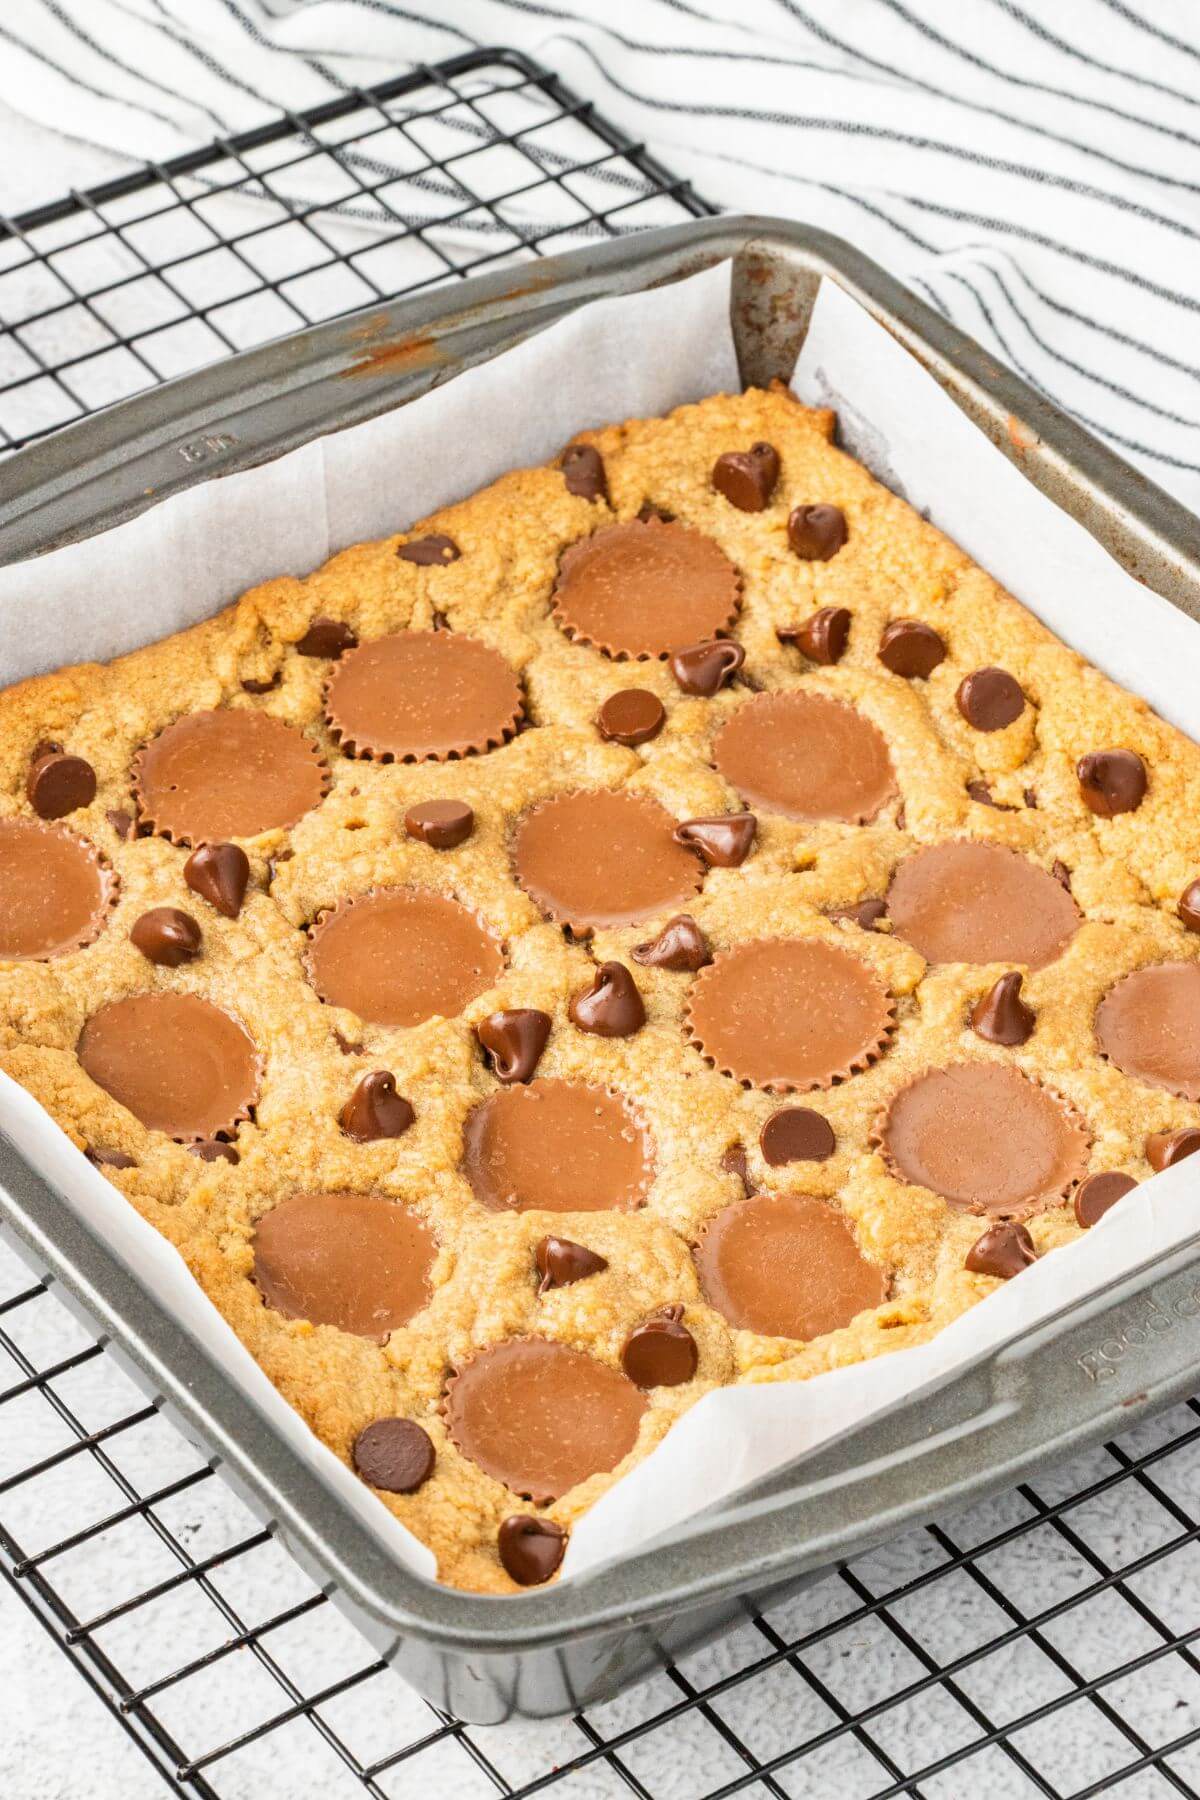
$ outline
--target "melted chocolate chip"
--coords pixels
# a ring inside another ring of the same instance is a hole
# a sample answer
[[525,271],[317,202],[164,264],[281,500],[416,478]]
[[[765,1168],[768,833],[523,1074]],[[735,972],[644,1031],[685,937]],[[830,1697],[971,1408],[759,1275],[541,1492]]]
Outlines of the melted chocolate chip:
[[1005,1280],[1014,1277],[1036,1260],[1036,1251],[1030,1234],[1023,1225],[1005,1222],[988,1229],[975,1243],[965,1258],[965,1267],[970,1272]]
[[845,516],[839,507],[827,504],[812,504],[797,506],[789,516],[787,528],[788,543],[795,554],[803,560],[829,561],[846,543],[848,534]]
[[92,766],[81,757],[57,750],[46,750],[34,758],[29,771],[26,788],[27,798],[35,813],[44,820],[57,819],[91,803],[96,793],[96,777]]
[[396,1091],[394,1075],[388,1071],[375,1071],[363,1076],[338,1115],[342,1132],[358,1143],[401,1137],[414,1123],[415,1113],[410,1103]]
[[810,661],[825,666],[833,665],[839,662],[847,647],[852,619],[849,610],[844,607],[832,606],[818,609],[799,627],[779,629],[776,634],[781,642],[795,644]]
[[563,1559],[567,1540],[565,1531],[552,1521],[533,1515],[511,1515],[502,1521],[498,1534],[498,1553],[502,1565],[511,1578],[520,1586],[541,1585],[553,1575]]
[[670,667],[680,688],[687,694],[702,697],[713,697],[745,663],[745,651],[741,645],[729,639],[712,639],[675,651],[670,658]]
[[121,1150],[89,1146],[84,1150],[88,1160],[98,1167],[109,1167],[117,1169],[129,1169],[137,1166],[136,1158]]
[[712,956],[708,941],[694,918],[685,914],[670,919],[656,938],[633,948],[632,954],[635,961],[644,966],[660,967],[677,972],[694,972],[711,962]]
[[946,657],[946,645],[940,634],[931,627],[916,619],[901,619],[888,622],[881,636],[878,653],[880,661],[892,672],[907,679],[927,678]]
[[971,1026],[976,1034],[989,1043],[1010,1047],[1025,1043],[1033,1033],[1036,1022],[1036,1013],[1021,999],[1022,975],[1018,972],[1010,972],[999,978],[974,1006],[971,1013]]
[[230,1144],[214,1137],[199,1141],[187,1147],[189,1152],[207,1163],[212,1163],[221,1160],[236,1166],[240,1161],[239,1152]]
[[464,802],[452,799],[434,799],[413,805],[405,814],[405,828],[410,837],[437,850],[455,849],[470,837],[474,828],[475,816],[472,808]]
[[677,842],[699,853],[709,867],[736,867],[741,865],[749,854],[755,839],[757,828],[757,817],[749,812],[711,818],[695,819],[681,823],[673,835]]
[[271,676],[262,679],[254,678],[243,678],[241,685],[245,692],[255,695],[261,695],[275,690],[280,684],[282,680],[282,670],[276,670]]
[[341,1032],[335,1028],[333,1035],[339,1051],[344,1055],[357,1055],[362,1053],[364,1046],[361,1041],[352,1041],[343,1036]]
[[1155,1133],[1148,1135],[1145,1141],[1145,1154],[1152,1168],[1158,1173],[1200,1150],[1200,1127],[1186,1127],[1167,1133]]
[[987,783],[981,780],[971,780],[966,783],[966,792],[972,800],[996,810],[1005,811],[1012,811],[1017,810],[1009,804],[995,800]]
[[296,643],[296,651],[303,657],[331,660],[337,660],[347,651],[356,647],[359,641],[356,634],[345,622],[323,615],[314,618],[306,632]]
[[1178,918],[1188,931],[1200,933],[1200,880],[1193,880],[1180,895],[1177,905]]
[[163,906],[151,909],[137,919],[130,932],[130,941],[152,964],[167,967],[176,967],[193,960],[200,954],[202,938],[199,925],[190,915],[177,908]]
[[601,1272],[609,1266],[608,1261],[586,1247],[571,1240],[551,1235],[547,1235],[539,1240],[535,1248],[535,1263],[540,1279],[538,1294],[543,1295],[550,1290],[571,1284]]
[[836,1142],[834,1131],[828,1120],[816,1110],[800,1106],[780,1108],[765,1121],[760,1134],[760,1148],[765,1161],[773,1167],[797,1161],[824,1161],[834,1153]]
[[1075,1191],[1074,1210],[1077,1223],[1083,1228],[1090,1228],[1121,1199],[1138,1185],[1133,1177],[1118,1171],[1104,1171],[1088,1176]]
[[124,810],[113,809],[106,812],[106,819],[119,839],[126,842],[134,832],[135,822],[132,814]]
[[475,1027],[475,1034],[497,1079],[505,1085],[528,1082],[533,1076],[547,1043],[552,1025],[551,1016],[537,1009],[523,1008],[498,1011],[488,1016]]
[[646,499],[636,515],[638,522],[646,523],[653,519],[663,523],[673,523],[677,516],[672,512]]
[[1064,863],[1057,859],[1052,864],[1050,871],[1054,879],[1069,893],[1071,892],[1071,872]]
[[1038,809],[1038,801],[1036,791],[1030,787],[1023,788],[1023,802],[1026,807],[1034,810]]
[[887,899],[871,897],[845,907],[830,909],[828,916],[835,920],[846,920],[855,924],[864,930],[874,930],[877,924],[887,916]]
[[1135,752],[1125,749],[1113,749],[1089,753],[1078,761],[1076,771],[1082,798],[1093,814],[1105,819],[1136,810],[1140,805],[1147,790],[1147,772],[1142,758]]
[[632,747],[654,739],[662,729],[666,718],[665,708],[657,696],[645,689],[631,688],[618,691],[605,700],[597,715],[597,728],[604,739]]
[[601,455],[592,445],[572,444],[563,452],[561,464],[566,489],[571,495],[590,501],[607,500],[608,494],[605,468]]
[[713,487],[740,511],[757,512],[764,510],[770,500],[780,474],[780,459],[776,450],[769,443],[757,442],[746,452],[723,452],[714,465],[711,478]]
[[986,667],[967,675],[959,685],[956,696],[958,708],[967,723],[977,730],[990,733],[1004,728],[1019,718],[1025,707],[1025,695],[1016,679],[1000,667]]
[[431,534],[411,541],[397,548],[396,554],[399,559],[418,566],[445,566],[459,559],[461,551],[452,539],[442,534]]
[[607,1038],[631,1036],[641,1029],[646,1019],[645,1007],[640,993],[629,971],[620,962],[610,961],[600,964],[589,988],[575,995],[569,1003],[568,1012],[571,1020],[581,1031]]
[[682,1307],[677,1305],[665,1308],[633,1329],[626,1340],[622,1353],[622,1363],[626,1375],[640,1388],[680,1385],[693,1379],[698,1365],[698,1350],[694,1337],[682,1322]]
[[236,920],[241,909],[250,877],[250,866],[245,852],[236,844],[225,842],[200,845],[188,858],[184,866],[184,879],[190,889],[208,902],[223,916]]
[[363,1429],[354,1440],[351,1453],[356,1472],[372,1487],[387,1492],[408,1494],[417,1491],[429,1478],[435,1466],[435,1450],[428,1433],[414,1421],[397,1417],[389,1417],[374,1421]]
[[736,1143],[727,1148],[721,1158],[720,1166],[723,1172],[734,1176],[740,1181],[745,1195],[749,1197],[757,1191],[750,1172],[747,1154],[743,1145]]

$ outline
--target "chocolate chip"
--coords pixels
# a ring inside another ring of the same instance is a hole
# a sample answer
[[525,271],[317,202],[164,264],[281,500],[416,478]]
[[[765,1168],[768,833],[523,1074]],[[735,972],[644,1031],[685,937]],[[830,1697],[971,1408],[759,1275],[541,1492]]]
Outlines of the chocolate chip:
[[846,543],[848,534],[845,516],[839,507],[828,504],[810,504],[796,507],[789,516],[787,528],[788,542],[794,553],[804,560],[829,561]]
[[200,927],[190,915],[177,908],[164,906],[150,909],[137,920],[130,931],[130,941],[152,964],[167,967],[176,967],[193,960],[199,955],[202,941]]
[[1021,998],[1022,976],[1018,971],[1001,976],[971,1010],[971,1026],[976,1034],[989,1043],[1010,1047],[1025,1043],[1033,1033],[1036,1021],[1036,1014]]
[[608,494],[605,469],[601,454],[591,445],[571,444],[563,452],[561,464],[566,489],[571,495],[590,501],[607,500]]
[[1030,787],[1023,788],[1023,800],[1026,807],[1034,810],[1038,809],[1038,801],[1036,791]]
[[1031,1236],[1023,1225],[1011,1223],[1001,1223],[991,1228],[979,1238],[968,1253],[965,1262],[966,1269],[971,1272],[1004,1280],[1014,1277],[1036,1260],[1036,1251]]
[[845,607],[832,606],[819,609],[799,627],[779,629],[776,634],[781,642],[794,643],[811,662],[826,666],[833,665],[839,662],[847,647],[851,623],[851,614]]
[[232,1145],[219,1139],[211,1138],[201,1140],[188,1146],[188,1152],[209,1164],[221,1160],[236,1166],[240,1161],[239,1153]]
[[896,829],[901,832],[905,831],[907,827],[907,815],[905,802],[901,800],[896,810],[894,818],[894,824]]
[[645,1024],[646,1014],[641,995],[629,971],[620,962],[610,961],[599,965],[590,987],[575,995],[569,1003],[568,1016],[579,1029],[590,1034],[608,1038],[633,1036]]
[[498,1553],[503,1568],[519,1586],[541,1585],[554,1574],[563,1559],[567,1540],[565,1530],[551,1521],[534,1515],[511,1515],[502,1521],[498,1534]]
[[1051,873],[1055,880],[1069,893],[1071,892],[1071,872],[1062,861],[1055,859],[1051,867]]
[[706,937],[693,917],[685,914],[669,919],[656,938],[634,947],[632,954],[635,961],[644,966],[660,967],[677,972],[695,972],[713,961]]
[[675,841],[698,853],[709,867],[736,867],[741,865],[749,854],[756,836],[758,818],[750,812],[682,822],[674,832]]
[[1125,749],[1114,749],[1089,753],[1078,761],[1076,771],[1082,797],[1088,808],[1099,817],[1108,818],[1138,809],[1145,795],[1147,786],[1147,772],[1142,758],[1135,752]]
[[887,916],[887,899],[872,897],[841,908],[830,909],[828,916],[835,920],[846,920],[854,923],[864,930],[874,930],[877,924]]
[[643,502],[636,516],[639,522],[646,523],[652,520],[656,520],[662,523],[673,523],[676,517],[674,513],[648,500]]
[[410,541],[398,547],[396,554],[399,559],[418,566],[445,566],[459,559],[461,552],[453,540],[443,534],[432,534]]
[[701,697],[713,697],[745,663],[745,651],[741,645],[729,639],[711,639],[673,652],[670,658],[672,672],[679,686],[685,693]]
[[437,850],[455,849],[469,838],[474,828],[475,816],[472,808],[464,802],[452,799],[435,799],[413,805],[405,814],[405,827],[409,836]]
[[780,474],[780,459],[774,447],[765,442],[757,442],[746,452],[731,451],[721,454],[714,465],[711,478],[713,487],[735,507],[745,512],[760,512],[769,502]]
[[357,1143],[401,1137],[411,1126],[415,1118],[414,1109],[406,1099],[397,1093],[394,1075],[388,1071],[374,1071],[362,1077],[338,1115],[342,1131]]
[[44,820],[58,819],[91,803],[96,793],[96,778],[92,766],[82,757],[56,750],[48,750],[35,756],[29,771],[26,788],[27,798],[35,813]]
[[1155,1133],[1148,1135],[1145,1141],[1145,1154],[1152,1168],[1157,1172],[1172,1166],[1200,1149],[1200,1127],[1185,1127],[1169,1133]]
[[134,832],[135,822],[132,814],[124,810],[113,809],[106,812],[106,819],[119,839],[123,841],[128,840]]
[[428,1433],[414,1421],[397,1417],[377,1419],[364,1428],[354,1440],[351,1455],[356,1472],[371,1486],[382,1491],[407,1494],[417,1491],[429,1478],[435,1466],[435,1450]]
[[280,685],[282,678],[282,670],[276,670],[274,674],[264,679],[252,678],[243,678],[241,685],[244,691],[254,695],[261,695],[272,691]]
[[762,1128],[759,1141],[764,1160],[771,1166],[779,1166],[796,1161],[824,1161],[833,1154],[836,1142],[834,1131],[826,1118],[815,1110],[800,1105],[780,1108],[768,1118]]
[[1200,880],[1193,880],[1180,895],[1177,905],[1178,917],[1185,928],[1192,932],[1200,932]]
[[990,733],[1004,728],[1019,718],[1025,707],[1025,695],[1016,679],[1003,668],[985,667],[966,676],[958,687],[956,697],[958,708],[967,723],[977,730]]
[[551,1235],[547,1235],[539,1240],[535,1248],[535,1264],[541,1278],[538,1290],[539,1295],[543,1295],[550,1290],[571,1284],[601,1272],[609,1266],[606,1259],[572,1240]]
[[357,636],[346,622],[323,615],[314,618],[306,632],[296,643],[296,650],[301,656],[320,659],[337,660],[347,651],[356,647],[358,643]]
[[881,635],[878,654],[881,662],[894,673],[905,678],[927,678],[946,656],[946,645],[940,634],[931,627],[916,619],[900,619],[889,622]]
[[994,798],[988,784],[981,780],[971,780],[966,783],[966,791],[970,798],[995,810],[1014,812],[1015,808]]
[[596,721],[599,732],[604,739],[632,747],[651,740],[661,731],[666,719],[665,708],[657,696],[645,689],[631,688],[618,691],[607,698],[599,710]]
[[528,1082],[532,1078],[550,1035],[552,1020],[549,1014],[536,1009],[523,1008],[498,1011],[488,1016],[475,1027],[475,1034],[497,1079],[505,1085]]
[[722,1155],[720,1165],[723,1172],[737,1177],[743,1188],[744,1194],[748,1197],[756,1192],[755,1184],[751,1175],[746,1150],[740,1143],[731,1145]]
[[435,631],[448,631],[452,629],[447,615],[443,612],[436,609],[431,614],[431,628]]
[[268,888],[274,883],[279,867],[294,859],[295,852],[289,848],[279,851],[273,858],[269,858],[266,865],[267,884]]
[[622,1353],[622,1365],[627,1376],[640,1388],[680,1385],[693,1379],[698,1365],[698,1350],[694,1337],[682,1322],[682,1307],[677,1305],[665,1308],[633,1329],[625,1341]]
[[344,1055],[357,1055],[362,1053],[365,1045],[360,1041],[352,1041],[343,1036],[341,1032],[335,1028],[333,1034],[335,1041],[340,1052]]
[[223,916],[234,920],[239,915],[250,877],[250,866],[244,850],[232,843],[206,843],[197,847],[188,858],[184,866],[184,879],[189,888],[207,901]]
[[1077,1222],[1083,1228],[1090,1228],[1121,1199],[1139,1184],[1133,1177],[1118,1171],[1105,1171],[1088,1176],[1075,1191],[1074,1210]]
[[112,1149],[88,1146],[85,1150],[86,1158],[96,1166],[120,1169],[129,1169],[137,1166],[136,1158],[118,1149]]

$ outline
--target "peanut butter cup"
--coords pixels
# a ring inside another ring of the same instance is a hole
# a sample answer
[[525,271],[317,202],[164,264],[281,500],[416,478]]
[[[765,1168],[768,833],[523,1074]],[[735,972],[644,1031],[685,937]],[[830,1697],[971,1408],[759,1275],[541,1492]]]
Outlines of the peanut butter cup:
[[710,1304],[736,1328],[805,1341],[847,1325],[858,1313],[883,1303],[888,1286],[884,1271],[863,1257],[843,1216],[828,1202],[806,1194],[759,1195],[731,1203],[706,1224],[694,1253],[701,1286]]
[[581,1350],[539,1338],[517,1338],[485,1348],[461,1364],[446,1383],[445,1415],[448,1434],[460,1452],[489,1475],[536,1505],[549,1503],[598,1472],[611,1470],[633,1449],[647,1402],[643,1393],[621,1373]]
[[833,819],[862,824],[874,818],[897,790],[886,743],[877,728],[852,706],[816,693],[795,690],[785,693],[760,695],[745,702],[718,732],[713,745],[713,763],[748,804],[799,820]]
[[979,840],[954,840],[921,849],[898,866],[889,890],[886,907],[895,932],[931,963],[1020,963],[1036,970],[1062,954],[1082,920],[1070,893],[1047,871],[1006,846]]
[[652,1147],[636,1116],[619,1096],[600,1086],[539,1078],[526,1084],[503,1087],[471,1111],[464,1124],[463,1170],[479,1202],[489,1210],[574,1212],[636,1209],[644,1203],[652,1174]]
[[86,1074],[149,1129],[161,1131],[185,1143],[231,1131],[247,1115],[259,1092],[260,1060],[252,1040],[235,1017],[196,995],[159,991],[139,994],[105,1004],[85,1022],[76,1053]]
[[900,1090],[872,1134],[893,1174],[902,1180],[933,1190],[962,1211],[1021,1221],[1065,1195],[1085,1173],[1090,1138],[1083,1119],[1064,1098],[1012,1068],[989,1062],[966,1062],[928,1071]]
[[118,895],[118,879],[93,845],[64,827],[12,815],[0,821],[0,960],[46,960],[89,945],[99,934]]
[[716,636],[731,626],[738,610],[741,578],[714,540],[681,524],[653,518],[609,526],[570,547],[562,557],[551,615],[568,636],[617,660],[663,658],[678,647]]
[[1096,1012],[1095,1033],[1101,1054],[1133,1079],[1193,1101],[1200,1100],[1200,964],[1179,961],[1149,965],[1121,979],[1107,992]]
[[292,1194],[259,1219],[254,1232],[254,1277],[266,1304],[281,1315],[337,1328],[355,1335],[379,1339],[406,1322],[427,1303],[436,1244],[425,1222],[401,1204],[375,1194],[319,1193]]
[[132,765],[133,789],[143,827],[182,846],[247,837],[293,825],[323,799],[331,780],[314,742],[300,731],[269,714],[242,708],[187,713],[140,749]]
[[403,631],[367,642],[343,655],[325,684],[325,716],[331,732],[346,755],[384,762],[443,761],[493,749],[514,735],[524,710],[518,675],[497,650],[463,633]]
[[378,889],[345,899],[320,917],[311,934],[305,961],[310,981],[323,1002],[349,1009],[364,1020],[386,1026],[413,1027],[434,1016],[453,1017],[496,982],[505,964],[500,946],[474,913],[453,899],[421,888]]
[[575,928],[629,924],[675,908],[692,897],[702,882],[702,864],[673,838],[677,821],[652,798],[622,791],[596,790],[558,795],[532,808],[518,824],[512,843],[516,880],[549,918]]
[[695,977],[686,1017],[687,1030],[700,1052],[722,1072],[743,1083],[775,1092],[824,1089],[866,1067],[879,1056],[895,1024],[894,1006],[889,993],[873,970],[850,953],[815,937],[752,941],[720,954]]

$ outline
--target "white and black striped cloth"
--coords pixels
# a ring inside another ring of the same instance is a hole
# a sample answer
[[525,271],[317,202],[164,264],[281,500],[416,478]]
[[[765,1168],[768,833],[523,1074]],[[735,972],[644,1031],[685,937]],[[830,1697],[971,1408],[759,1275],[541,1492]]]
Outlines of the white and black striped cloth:
[[512,44],[539,56],[719,206],[800,217],[852,239],[1184,500],[1200,509],[1200,0],[805,0],[5,0],[0,9],[0,97],[43,124],[138,157],[161,158],[252,123],[280,104],[299,110],[340,92],[479,45]]

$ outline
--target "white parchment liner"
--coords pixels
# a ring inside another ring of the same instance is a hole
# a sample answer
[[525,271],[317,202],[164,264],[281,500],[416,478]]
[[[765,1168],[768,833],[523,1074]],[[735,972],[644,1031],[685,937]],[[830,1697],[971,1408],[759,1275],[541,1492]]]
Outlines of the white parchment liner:
[[[263,467],[203,484],[103,536],[0,572],[0,677],[5,683],[73,661],[109,658],[207,617],[255,582],[283,572],[303,574],[349,543],[392,532],[519,465],[547,460],[581,428],[655,413],[739,385],[729,326],[728,266],[650,294],[602,301],[397,412],[318,441]],[[1122,571],[1092,539],[1031,487],[886,332],[833,284],[824,283],[793,384],[806,403],[836,406],[846,446],[1037,613],[1062,638],[1192,736],[1200,738],[1200,629]],[[1196,1232],[1195,1174],[1187,1161],[1136,1189],[1079,1242],[1048,1255],[925,1345],[801,1382],[717,1390],[699,1402],[645,1461],[611,1489],[574,1529],[564,1565],[564,1579],[633,1548],[806,1450],[872,1416]],[[309,1461],[410,1569],[434,1576],[433,1554],[394,1519],[284,1402],[190,1275],[178,1253],[133,1211],[23,1089],[0,1074],[0,1126],[258,1405],[272,1427]]]

